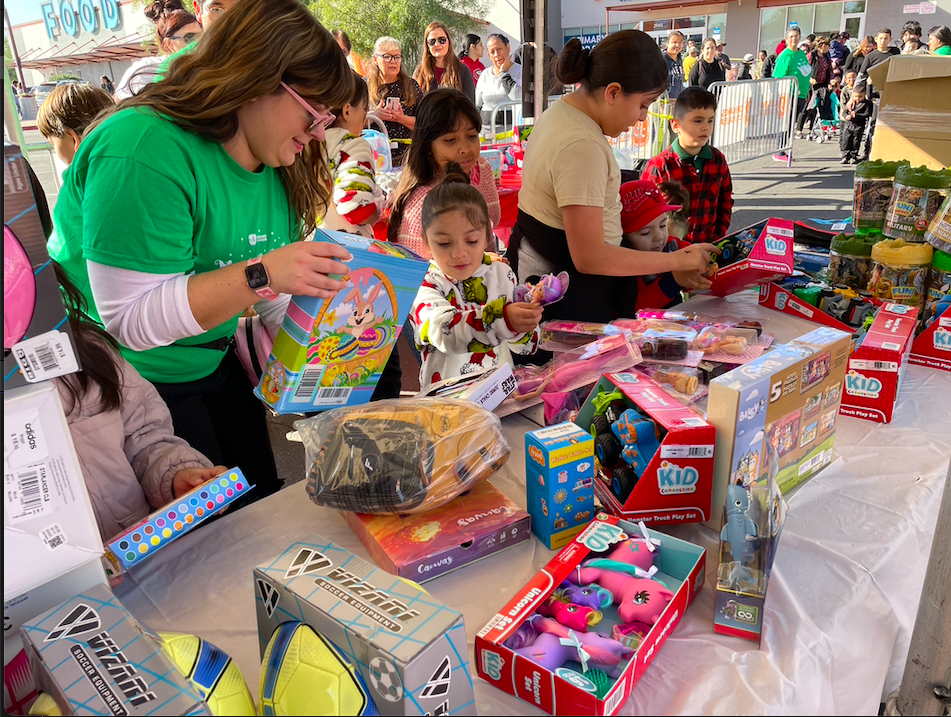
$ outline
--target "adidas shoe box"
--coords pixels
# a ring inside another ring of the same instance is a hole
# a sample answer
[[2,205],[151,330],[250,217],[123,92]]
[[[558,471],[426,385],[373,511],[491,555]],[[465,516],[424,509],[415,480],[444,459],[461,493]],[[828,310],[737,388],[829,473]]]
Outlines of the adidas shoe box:
[[211,713],[197,692],[166,656],[154,634],[131,615],[105,585],[99,585],[70,599],[26,623],[21,630],[39,689],[53,697],[63,715],[207,715]]
[[327,639],[357,668],[381,715],[477,714],[463,614],[441,603],[417,585],[389,573],[315,534],[289,546],[284,552],[253,570],[259,645],[262,657],[275,629],[284,621],[304,622]]

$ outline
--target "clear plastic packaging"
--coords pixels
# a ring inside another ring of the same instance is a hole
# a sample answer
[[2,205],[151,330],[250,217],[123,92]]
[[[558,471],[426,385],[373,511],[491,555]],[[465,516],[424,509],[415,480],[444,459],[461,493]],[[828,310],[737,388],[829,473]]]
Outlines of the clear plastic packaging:
[[926,241],[936,249],[945,253],[951,254],[951,194],[949,194],[932,220],[924,236]]
[[882,239],[881,234],[857,235],[838,234],[832,240],[830,246],[830,260],[828,268],[828,283],[832,285],[843,284],[858,292],[865,291],[871,277],[872,267],[871,252],[873,244]]
[[634,337],[629,331],[615,335],[603,337],[594,342],[557,355],[542,367],[530,366],[517,369],[515,373],[519,386],[515,400],[521,402],[540,396],[544,392],[570,391],[595,382],[605,373],[620,372],[641,363],[641,354]]
[[721,325],[710,325],[699,332],[696,339],[693,343],[693,348],[702,352],[706,355],[716,354],[721,352],[730,355],[743,355],[749,347],[755,344],[758,339],[757,330],[750,328],[739,328]]
[[935,251],[933,259],[930,283],[922,316],[922,326],[930,326],[951,297],[951,254],[940,251]]
[[700,373],[696,368],[666,365],[658,365],[644,369],[657,382],[671,386],[675,391],[690,398],[700,390]]
[[624,329],[611,324],[557,320],[542,322],[539,349],[555,352],[565,352],[590,343],[604,336],[616,335]]
[[929,243],[909,243],[903,239],[879,241],[872,249],[873,270],[868,289],[877,300],[893,302],[916,307],[922,310],[933,256],[933,249]]
[[949,195],[951,184],[951,170],[946,169],[937,171],[930,170],[924,166],[917,167],[901,166],[896,173],[894,188],[888,207],[883,228],[884,235],[896,239],[904,239],[911,242],[923,242],[925,232],[931,220],[938,212],[939,207]]
[[316,504],[346,511],[382,514],[408,514],[433,509],[450,501],[502,467],[510,455],[510,448],[501,433],[501,423],[498,417],[468,401],[430,398],[414,398],[379,401],[355,408],[334,409],[294,423],[304,443],[307,472],[307,493]]
[[874,230],[881,231],[889,202],[893,192],[895,175],[900,166],[910,164],[906,159],[899,162],[885,162],[881,160],[859,162],[856,168],[854,178],[854,196],[852,218],[853,227],[858,230]]

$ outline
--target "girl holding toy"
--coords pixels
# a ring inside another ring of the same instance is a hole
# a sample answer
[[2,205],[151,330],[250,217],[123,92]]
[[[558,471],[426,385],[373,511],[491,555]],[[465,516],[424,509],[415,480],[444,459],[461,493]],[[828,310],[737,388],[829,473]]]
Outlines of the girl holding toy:
[[657,43],[642,31],[624,30],[610,34],[592,50],[585,50],[576,38],[567,43],[558,61],[558,78],[566,84],[580,84],[579,89],[555,103],[538,118],[527,143],[519,202],[519,214],[507,255],[520,280],[566,271],[571,281],[565,300],[545,308],[545,318],[607,323],[617,316],[624,303],[624,291],[628,277],[677,271],[704,274],[715,247],[700,243],[671,253],[636,250],[622,245],[621,205],[619,199],[621,172],[607,137],[616,137],[646,116],[648,107],[667,87],[669,68]]
[[470,184],[467,174],[456,162],[446,164],[444,180],[427,193],[422,205],[421,220],[423,238],[432,254],[432,263],[417,296],[409,318],[422,359],[420,383],[422,389],[438,381],[493,367],[504,361],[511,362],[511,353],[532,354],[537,347],[542,309],[538,304],[512,301],[516,285],[515,275],[504,262],[493,262],[485,252],[492,235],[487,207],[481,193]]

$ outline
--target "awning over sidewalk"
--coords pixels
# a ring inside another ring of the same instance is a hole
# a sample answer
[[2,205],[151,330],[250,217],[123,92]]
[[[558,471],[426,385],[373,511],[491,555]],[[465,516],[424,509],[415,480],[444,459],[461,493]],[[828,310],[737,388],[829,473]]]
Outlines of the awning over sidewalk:
[[153,45],[146,46],[144,43],[151,37],[137,33],[120,38],[113,37],[98,45],[94,45],[94,39],[78,46],[75,42],[62,47],[52,47],[45,50],[35,49],[29,50],[21,55],[22,66],[29,69],[46,70],[68,66],[135,59],[156,54],[157,48]]

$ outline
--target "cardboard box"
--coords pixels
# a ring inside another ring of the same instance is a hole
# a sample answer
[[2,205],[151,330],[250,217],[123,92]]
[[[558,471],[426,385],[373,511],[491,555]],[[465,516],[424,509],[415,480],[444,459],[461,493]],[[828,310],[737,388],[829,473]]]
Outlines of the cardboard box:
[[[46,241],[26,162],[18,145],[4,144],[4,250],[5,266],[4,289],[4,330],[3,391],[78,371],[79,367],[75,346],[58,285],[46,246]],[[7,336],[8,326],[12,336]]]
[[[661,542],[655,564],[659,569],[656,577],[663,580],[675,595],[651,629],[640,639],[630,643],[636,650],[603,698],[596,697],[594,683],[582,674],[580,665],[558,667],[552,671],[504,645],[581,563],[588,558],[602,557],[629,536],[641,536],[639,526],[602,513],[589,526],[557,555],[512,598],[478,633],[475,642],[475,659],[479,676],[494,686],[552,715],[613,715],[628,699],[638,681],[678,624],[703,585],[705,569],[705,551],[702,547],[647,529],[648,536]],[[620,623],[615,606],[603,608],[604,618],[595,631],[613,633],[613,625]]]
[[629,372],[604,375],[589,396],[575,420],[581,426],[590,427],[596,413],[595,398],[601,393],[620,391],[629,405],[635,406],[652,420],[663,431],[656,454],[642,457],[647,461],[634,488],[622,503],[613,487],[615,471],[596,462],[595,494],[606,510],[625,519],[641,521],[653,525],[706,521],[710,520],[714,464],[715,430],[700,414],[673,398],[646,374],[634,370]]
[[103,546],[57,389],[52,383],[45,382],[6,393],[4,403],[4,472],[5,476],[4,545],[4,591],[5,661],[11,659],[22,647],[18,630],[26,621],[77,594],[107,581],[102,562]]
[[849,360],[840,410],[841,414],[883,423],[890,423],[912,348],[918,315],[918,308],[899,304],[886,303],[880,309],[872,325]]
[[712,504],[717,507],[714,520],[706,522],[712,530],[721,530],[720,506],[726,505],[727,485],[731,483],[752,484],[767,470],[764,441],[769,440],[775,448],[778,459],[777,484],[784,494],[807,480],[831,461],[836,419],[839,409],[851,338],[847,333],[829,328],[818,328],[788,344],[780,345],[753,361],[711,380],[707,406],[707,419],[716,429],[716,453]]
[[925,165],[936,171],[951,166],[951,57],[937,56],[898,55],[870,69],[869,75],[874,86],[881,94],[878,115],[870,158],[889,161],[907,159],[914,166]]
[[[351,661],[368,685],[381,715],[456,714],[473,715],[477,713],[469,667],[464,616],[415,586],[355,556],[316,534],[290,545],[283,553],[254,569],[258,638],[262,656],[274,630],[285,621],[305,622],[331,642]],[[447,689],[433,689],[432,683],[442,683],[449,674]]]
[[110,540],[105,547],[105,554],[115,574],[121,574],[140,564],[162,548],[193,529],[252,489],[240,469],[234,468],[214,479],[189,491],[174,502],[155,512]]
[[935,318],[913,342],[909,362],[913,364],[951,371],[951,309],[946,309],[943,313]]
[[64,714],[81,715],[211,715],[210,711],[185,677],[181,675],[162,649],[155,634],[131,615],[106,586],[100,585],[76,596],[29,622],[22,628],[33,670],[41,690],[52,696]]
[[351,251],[350,273],[343,278],[349,284],[331,299],[297,296],[292,299],[255,394],[277,413],[300,413],[366,404],[370,399],[430,264],[399,245],[344,233],[318,230],[314,241],[333,241]]
[[555,426],[529,431],[525,435],[527,507],[530,515],[532,531],[549,550],[561,549],[590,522],[595,513],[593,488],[594,466],[594,442],[592,436],[570,421]]
[[440,508],[412,515],[374,515],[343,512],[343,517],[377,564],[389,572],[420,582],[430,580],[528,540],[530,536],[531,517],[488,481],[477,484],[469,491]]
[[518,384],[513,374],[511,365],[506,362],[493,368],[444,380],[431,385],[426,390],[418,392],[417,397],[430,397],[451,398],[468,400],[490,411],[496,408],[517,389]]
[[713,284],[711,288],[693,293],[707,293],[721,297],[763,284],[791,274],[794,270],[793,249],[794,223],[788,220],[772,218],[729,235],[725,239],[732,239],[741,244],[748,245],[754,236],[758,235],[747,257],[718,269],[710,278]]

